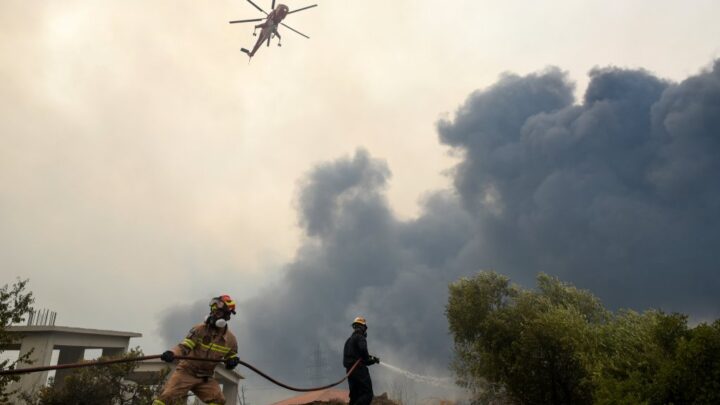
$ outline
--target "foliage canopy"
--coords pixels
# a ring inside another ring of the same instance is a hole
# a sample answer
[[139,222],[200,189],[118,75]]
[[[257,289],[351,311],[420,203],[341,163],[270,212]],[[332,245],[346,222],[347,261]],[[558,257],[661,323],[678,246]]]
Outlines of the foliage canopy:
[[537,275],[538,288],[534,290],[524,289],[511,283],[508,278],[493,272],[481,272],[474,277],[461,279],[451,285],[446,313],[455,345],[455,357],[453,365],[459,384],[471,390],[477,403],[538,404],[650,404],[686,403],[703,404],[720,403],[720,321],[689,328],[686,315],[650,311],[639,313],[632,311],[610,312],[592,294],[545,274]]
[[[137,405],[144,405],[152,403],[154,396],[158,394],[167,375],[168,369],[153,377],[151,381],[144,381],[142,385],[126,380],[136,368],[139,362],[128,362],[103,366],[79,368],[74,372],[65,378],[63,382],[53,381],[33,394],[23,396],[24,401],[30,405],[96,404]],[[143,355],[141,351],[136,348],[119,357],[133,359]],[[98,360],[110,360],[110,357],[102,357]]]

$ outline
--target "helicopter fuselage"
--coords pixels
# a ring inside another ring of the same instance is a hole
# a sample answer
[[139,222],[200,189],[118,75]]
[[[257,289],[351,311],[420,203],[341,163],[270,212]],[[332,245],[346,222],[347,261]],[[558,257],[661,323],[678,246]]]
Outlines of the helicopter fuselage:
[[[262,21],[262,22],[254,26],[253,36],[259,36],[252,50],[241,48],[241,51],[245,53],[251,58],[253,57],[263,43],[267,43],[268,47],[273,37],[278,37],[278,46],[281,46],[281,36],[278,30],[280,25],[295,33],[308,39],[310,37],[295,29],[283,23],[283,21],[289,14],[317,7],[317,3],[290,11],[287,5],[279,4],[275,8],[276,0],[272,1],[271,13],[268,13],[259,6],[252,0],[246,0],[254,7],[266,16],[263,18],[258,18],[230,21],[231,24],[240,23],[246,23]],[[256,34],[258,29],[260,29],[260,35]]]
[[260,24],[256,25],[255,28],[260,28],[261,30],[257,41],[252,50],[250,51],[249,55],[251,58],[265,41],[269,47],[273,35],[280,38],[277,28],[288,14],[289,9],[286,5],[280,4],[268,14],[266,20]]

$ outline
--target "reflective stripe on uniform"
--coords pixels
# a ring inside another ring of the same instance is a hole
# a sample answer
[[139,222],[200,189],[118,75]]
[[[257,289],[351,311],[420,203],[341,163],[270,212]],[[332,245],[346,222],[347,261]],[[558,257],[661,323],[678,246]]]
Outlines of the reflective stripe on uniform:
[[231,350],[231,348],[224,346],[212,343],[213,344],[208,345],[201,343],[201,347],[204,349],[218,352],[224,354],[228,354]]
[[196,344],[195,342],[187,338],[183,340],[182,344],[189,348],[191,350],[195,348]]

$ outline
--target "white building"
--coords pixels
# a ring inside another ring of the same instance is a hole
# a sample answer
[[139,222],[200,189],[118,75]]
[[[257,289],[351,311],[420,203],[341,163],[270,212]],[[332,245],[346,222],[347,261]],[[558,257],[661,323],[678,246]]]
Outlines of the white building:
[[[100,349],[103,356],[116,356],[127,352],[131,338],[143,336],[139,333],[57,326],[51,325],[32,325],[30,326],[12,326],[7,329],[8,333],[18,336],[18,344],[2,347],[1,350],[17,350],[22,355],[31,351],[32,364],[26,365],[19,364],[17,368],[51,366],[54,349],[59,352],[57,364],[61,365],[84,361],[85,349]],[[243,377],[236,371],[218,367],[216,371],[216,378],[223,387],[223,392],[229,405],[236,405],[238,397],[238,383]],[[23,374],[20,380],[11,386],[10,391],[19,388],[21,392],[31,392],[46,384],[48,377],[48,371]],[[151,374],[159,372],[169,365],[159,360],[141,362],[129,380],[141,383],[148,380]],[[55,381],[61,384],[65,377],[71,373],[72,369],[56,370]]]

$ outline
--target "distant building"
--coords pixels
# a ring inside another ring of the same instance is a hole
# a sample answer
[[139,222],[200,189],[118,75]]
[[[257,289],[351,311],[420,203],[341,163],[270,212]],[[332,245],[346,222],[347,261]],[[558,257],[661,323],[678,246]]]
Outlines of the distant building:
[[[51,366],[53,350],[59,350],[58,365],[69,364],[83,361],[85,349],[102,349],[102,356],[117,356],[128,351],[130,338],[141,337],[139,333],[57,326],[53,325],[31,325],[29,326],[14,326],[7,328],[7,333],[17,336],[19,343],[0,348],[4,350],[18,350],[22,356],[32,350],[31,358],[33,363],[25,366],[20,364],[17,368]],[[216,376],[219,383],[223,385],[223,392],[227,400],[226,405],[236,405],[238,397],[238,383],[243,377],[234,370],[228,370],[223,367],[217,367]],[[23,374],[21,379],[9,388],[13,390],[19,388],[21,392],[31,392],[46,384],[49,371]],[[158,360],[141,362],[129,379],[140,384],[149,379],[151,373],[156,373],[167,367],[167,363]],[[55,381],[62,384],[66,376],[70,374],[72,370],[56,370]]]

